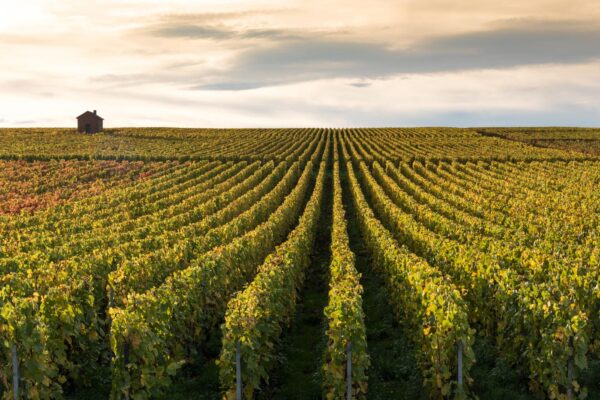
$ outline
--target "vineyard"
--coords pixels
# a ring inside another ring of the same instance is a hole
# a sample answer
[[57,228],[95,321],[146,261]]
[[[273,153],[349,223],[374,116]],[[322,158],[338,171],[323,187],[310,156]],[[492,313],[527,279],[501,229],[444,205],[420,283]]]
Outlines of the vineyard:
[[406,128],[331,129],[142,129],[112,129],[96,135],[80,135],[66,129],[0,129],[0,392],[3,399],[415,399],[600,399],[600,152],[594,150],[600,139],[598,130]]

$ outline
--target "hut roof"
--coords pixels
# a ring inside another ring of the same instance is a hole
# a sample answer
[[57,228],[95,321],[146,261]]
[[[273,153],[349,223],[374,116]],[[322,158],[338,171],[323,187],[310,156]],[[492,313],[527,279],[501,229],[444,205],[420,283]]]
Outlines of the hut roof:
[[87,111],[85,112],[76,118],[79,119],[88,116],[90,116],[98,118],[101,120],[103,120],[103,118],[102,118],[94,112]]

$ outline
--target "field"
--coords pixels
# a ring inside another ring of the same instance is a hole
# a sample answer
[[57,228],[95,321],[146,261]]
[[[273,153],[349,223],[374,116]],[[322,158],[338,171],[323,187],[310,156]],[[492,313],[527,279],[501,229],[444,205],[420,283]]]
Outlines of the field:
[[3,398],[52,399],[235,399],[240,365],[243,399],[346,399],[350,380],[352,398],[363,399],[569,399],[600,399],[600,131],[577,129],[528,129],[380,128],[358,129],[116,129],[85,136],[68,129],[0,129],[0,384]]
[[518,141],[540,147],[566,149],[592,155],[600,155],[600,130],[596,129],[568,128],[494,128],[490,129],[481,129],[477,131],[484,135],[501,137],[510,140]]

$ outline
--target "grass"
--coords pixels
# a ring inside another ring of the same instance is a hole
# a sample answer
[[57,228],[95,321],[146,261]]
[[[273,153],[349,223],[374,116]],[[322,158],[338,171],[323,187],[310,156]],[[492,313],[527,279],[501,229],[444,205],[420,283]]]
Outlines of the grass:
[[[365,321],[367,332],[367,342],[368,350],[371,360],[371,366],[368,372],[369,381],[368,398],[373,400],[402,399],[418,400],[427,398],[423,388],[421,373],[417,365],[414,347],[395,317],[389,303],[383,280],[372,270],[372,263],[361,236],[355,210],[348,196],[350,194],[344,192],[344,205],[346,209],[351,250],[356,254],[356,267],[362,275],[361,281],[364,290],[363,297],[363,308],[365,312]],[[346,175],[342,173],[343,188],[349,188]]]
[[[310,266],[306,272],[306,278],[300,294],[295,317],[291,327],[285,331],[281,340],[279,365],[274,369],[268,386],[256,394],[258,399],[265,399],[309,400],[322,398],[321,375],[322,358],[326,344],[325,339],[325,330],[324,309],[328,300],[328,287],[329,277],[328,270],[331,258],[332,193],[330,184],[326,182],[324,194],[324,202],[320,220],[317,229],[317,233]],[[327,182],[331,182],[331,168],[326,175]]]

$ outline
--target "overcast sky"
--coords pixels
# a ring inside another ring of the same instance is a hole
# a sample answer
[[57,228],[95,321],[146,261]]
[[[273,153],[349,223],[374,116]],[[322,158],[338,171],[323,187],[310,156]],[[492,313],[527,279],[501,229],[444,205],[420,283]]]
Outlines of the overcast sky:
[[71,126],[82,111],[96,109],[105,119],[105,126],[263,127],[310,126],[407,126],[430,125],[474,126],[489,125],[565,125],[600,126],[600,1],[596,0],[368,0],[276,0],[268,1],[214,0],[0,0],[0,126]]

